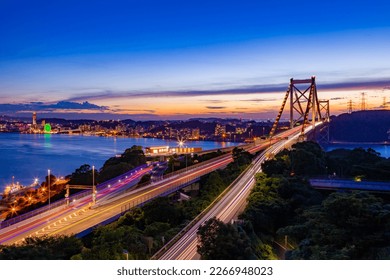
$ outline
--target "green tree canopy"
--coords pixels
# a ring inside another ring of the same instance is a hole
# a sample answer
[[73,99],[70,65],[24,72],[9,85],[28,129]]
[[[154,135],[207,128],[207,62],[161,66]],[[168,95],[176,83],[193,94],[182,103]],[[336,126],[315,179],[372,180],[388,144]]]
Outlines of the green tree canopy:
[[288,235],[297,242],[298,247],[287,255],[288,258],[295,259],[380,259],[382,258],[389,259],[390,255],[384,256],[383,252],[389,251],[390,247],[390,205],[385,203],[379,198],[364,192],[353,192],[351,193],[333,193],[319,206],[312,207],[303,212],[299,219],[300,223],[281,229],[278,234]]
[[0,259],[5,260],[69,260],[72,256],[80,253],[82,249],[82,242],[74,236],[44,236],[42,237],[27,237],[21,244],[15,245],[0,245]]
[[[92,167],[88,164],[83,164],[85,165],[82,165],[71,174],[69,184],[72,185],[92,185],[93,177],[92,171]],[[96,180],[98,176],[98,172],[95,170],[95,183],[96,185]]]
[[290,150],[284,150],[279,153],[272,159],[267,161],[262,164],[262,169],[268,176],[277,175],[292,176],[290,175],[309,176],[324,175],[327,171],[326,153],[322,149],[317,143],[308,141],[310,142],[300,142],[293,144]]
[[144,154],[141,146],[132,145],[134,146],[125,150],[125,152],[118,157],[113,157],[107,160],[104,164],[100,171],[99,182],[103,182],[110,179],[120,175],[138,166],[142,165],[146,163],[146,158]]
[[250,239],[244,231],[235,225],[230,224],[226,224],[215,218],[212,218],[199,228],[198,233],[198,237],[200,244],[197,249],[202,259],[214,260],[237,259],[255,259],[255,256],[251,247]]

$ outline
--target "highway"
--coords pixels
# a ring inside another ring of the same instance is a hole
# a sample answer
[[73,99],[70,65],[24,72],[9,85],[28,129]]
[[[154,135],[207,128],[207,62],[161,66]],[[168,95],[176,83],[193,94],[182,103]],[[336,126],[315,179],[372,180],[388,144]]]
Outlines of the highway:
[[105,190],[98,192],[97,199],[99,207],[95,207],[90,208],[91,197],[87,197],[71,203],[70,207],[60,207],[0,230],[0,244],[9,244],[19,242],[30,235],[39,236],[46,234],[48,235],[63,234],[76,234],[88,229],[118,215],[131,208],[144,203],[156,197],[173,192],[187,181],[190,181],[219,168],[225,167],[231,161],[231,157],[225,157],[213,161],[209,161],[186,172],[180,173],[165,179],[156,184],[149,185],[145,187],[131,191],[115,197],[110,200],[99,203],[99,200],[121,186],[129,184],[131,180],[139,179],[144,174],[149,171],[151,167],[134,175],[135,176],[108,186]]
[[[251,167],[245,171],[246,172],[230,185],[226,192],[222,193],[222,198],[218,197],[211,208],[207,209],[196,218],[189,228],[184,229],[174,240],[178,240],[173,244],[168,243],[166,247],[162,248],[154,257],[163,260],[185,260],[198,259],[201,257],[197,253],[197,247],[198,243],[197,236],[197,229],[208,220],[214,217],[226,223],[233,221],[243,210],[245,206],[251,190],[255,184],[255,174],[261,171],[261,164],[267,159],[270,154],[275,154],[295,143],[298,139],[300,132],[295,131],[294,134],[289,134],[289,138],[283,137],[279,141],[268,148],[255,158]],[[309,127],[305,131],[306,134],[313,128]]]
[[[180,189],[183,185],[217,169],[223,168],[232,161],[231,153],[211,160],[192,166],[177,173],[173,174],[158,182],[135,190],[114,196],[110,199],[104,200],[103,198],[109,195],[116,190],[126,184],[130,184],[131,180],[138,180],[142,175],[150,170],[145,170],[141,173],[138,173],[122,181],[111,185],[105,184],[106,188],[98,192],[97,201],[97,207],[90,207],[91,197],[87,197],[71,203],[70,207],[60,207],[0,230],[0,244],[8,244],[19,242],[29,236],[53,235],[62,234],[78,234],[106,221],[112,220],[131,208],[140,205],[157,197],[166,195]],[[284,147],[292,135],[299,133],[299,128],[294,128],[278,135],[278,138],[271,140],[266,140],[255,146],[248,149],[249,152],[253,153],[264,149],[274,142],[273,148],[268,150],[264,155],[277,152],[276,147]],[[249,186],[253,185],[253,181],[248,180],[248,191],[241,194],[243,196],[249,193]],[[236,199],[237,203],[242,203],[242,199]],[[104,203],[98,203],[101,199]],[[234,210],[240,206],[235,206]]]
[[[69,207],[65,205],[53,208],[45,212],[4,228],[0,230],[0,244],[9,244],[20,241],[26,237],[32,235],[37,235],[48,234],[48,229],[56,226],[60,226],[65,223],[73,221],[77,217],[84,215],[91,206],[92,196],[88,195],[78,199],[73,199],[70,203]],[[103,184],[104,189],[99,191],[97,194],[97,201],[121,189],[132,185],[139,180],[142,176],[151,171],[152,167],[147,167],[133,174],[129,173],[129,175],[123,175],[123,179],[114,182],[111,180],[108,182],[112,184]]]

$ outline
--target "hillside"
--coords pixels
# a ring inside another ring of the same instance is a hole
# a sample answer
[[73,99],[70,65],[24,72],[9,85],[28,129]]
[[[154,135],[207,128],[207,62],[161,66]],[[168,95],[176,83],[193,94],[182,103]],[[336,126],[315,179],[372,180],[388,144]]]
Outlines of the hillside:
[[342,114],[336,117],[333,117],[330,126],[330,141],[355,142],[380,142],[389,141],[390,134],[388,132],[390,129],[390,110],[371,110],[369,111],[361,111],[353,112],[350,114]]

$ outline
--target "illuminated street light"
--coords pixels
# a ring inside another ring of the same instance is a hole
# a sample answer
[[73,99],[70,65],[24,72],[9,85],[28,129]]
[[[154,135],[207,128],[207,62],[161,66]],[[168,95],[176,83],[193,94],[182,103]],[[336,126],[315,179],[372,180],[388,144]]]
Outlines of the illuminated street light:
[[48,169],[48,193],[49,199],[48,197],[49,203],[49,211],[50,209],[50,205],[51,201],[50,194],[51,187],[50,186],[50,169]]

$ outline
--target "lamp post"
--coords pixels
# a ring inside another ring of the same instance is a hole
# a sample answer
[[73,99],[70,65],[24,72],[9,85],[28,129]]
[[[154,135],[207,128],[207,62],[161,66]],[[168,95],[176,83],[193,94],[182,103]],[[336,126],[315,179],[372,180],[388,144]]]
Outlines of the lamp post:
[[123,249],[123,253],[126,257],[126,260],[129,260],[129,252],[125,249]]
[[178,143],[179,147],[180,149],[181,147],[181,152],[183,152],[183,148],[185,147],[184,154],[185,154],[186,168],[186,172],[187,170],[187,150],[188,148],[184,146],[184,142],[185,143],[183,139],[180,139]]
[[48,194],[49,198],[48,196],[49,206],[49,211],[50,209],[50,204],[51,200],[50,195],[51,194],[50,191],[51,187],[50,189],[50,169],[48,169]]
[[187,161],[187,151],[188,153],[187,149],[188,149],[186,146],[185,160],[186,158],[186,172],[188,168]]
[[95,168],[96,167],[92,166],[92,204],[95,205],[96,201],[96,192],[95,181],[94,174]]

